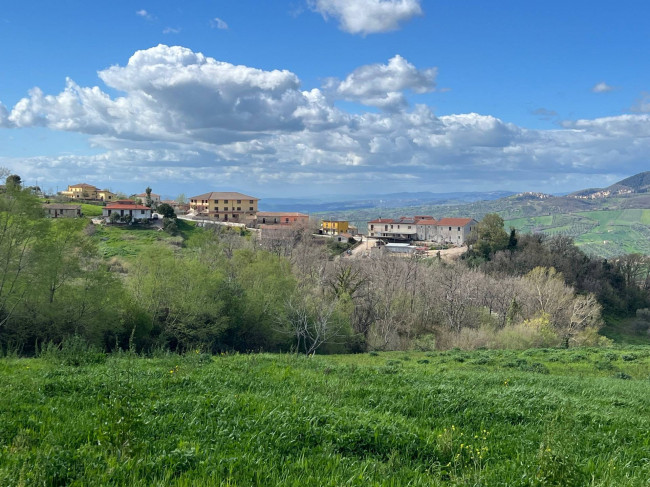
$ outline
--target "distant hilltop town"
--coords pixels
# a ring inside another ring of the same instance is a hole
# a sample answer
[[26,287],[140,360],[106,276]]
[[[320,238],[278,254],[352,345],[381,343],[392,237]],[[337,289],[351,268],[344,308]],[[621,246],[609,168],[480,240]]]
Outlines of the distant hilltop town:
[[[318,222],[311,221],[308,214],[290,211],[284,212],[274,212],[258,211],[259,198],[238,192],[225,192],[213,191],[189,197],[188,201],[163,200],[149,188],[144,192],[128,197],[84,183],[70,185],[58,194],[64,199],[82,202],[95,202],[103,205],[102,217],[107,221],[131,223],[155,218],[155,209],[164,203],[172,207],[176,214],[203,223],[211,222],[233,226],[241,226],[259,229],[262,237],[280,238],[296,227],[306,227],[317,222],[317,233],[347,242],[359,235],[360,231],[346,220],[324,219]],[[477,221],[471,218],[444,218],[437,220],[431,215],[418,215],[410,217],[404,216],[396,219],[378,218],[367,222],[367,237],[379,244],[409,244],[413,242],[464,246]],[[57,218],[81,216],[81,206],[50,204],[46,205],[47,215]]]

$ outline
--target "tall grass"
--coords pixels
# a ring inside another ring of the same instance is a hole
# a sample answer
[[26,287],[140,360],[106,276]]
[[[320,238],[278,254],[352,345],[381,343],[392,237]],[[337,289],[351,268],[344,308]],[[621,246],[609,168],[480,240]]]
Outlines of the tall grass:
[[526,351],[460,351],[416,353],[383,353],[305,358],[292,355],[225,355],[212,358],[197,351],[183,356],[160,354],[155,358],[140,358],[128,353],[107,356],[100,362],[59,360],[55,349],[41,359],[0,359],[0,485],[532,485],[611,485],[646,486],[650,477],[650,347],[630,347],[623,349],[546,349]]

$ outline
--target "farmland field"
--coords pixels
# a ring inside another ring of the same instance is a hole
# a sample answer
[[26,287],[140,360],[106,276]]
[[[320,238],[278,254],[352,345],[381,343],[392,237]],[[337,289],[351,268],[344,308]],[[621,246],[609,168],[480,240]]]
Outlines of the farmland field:
[[626,209],[622,210],[604,210],[570,213],[551,216],[539,216],[506,220],[505,228],[514,227],[523,233],[538,232],[550,235],[564,235],[572,237],[577,245],[587,253],[607,257],[613,257],[627,253],[639,252],[650,255],[650,209]]
[[153,359],[125,354],[104,355],[91,352],[72,354],[52,352],[39,359],[0,358],[0,485],[428,485],[470,485],[647,486],[650,478],[650,346],[630,346],[622,348],[510,351],[399,352],[317,357],[263,354],[210,356],[197,352],[183,356],[162,353]]

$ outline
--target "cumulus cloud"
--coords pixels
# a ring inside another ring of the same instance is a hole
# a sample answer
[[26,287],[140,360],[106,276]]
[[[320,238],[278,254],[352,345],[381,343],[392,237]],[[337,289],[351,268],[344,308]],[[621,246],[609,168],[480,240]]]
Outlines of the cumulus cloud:
[[[562,191],[570,177],[579,183],[593,174],[608,174],[614,166],[618,174],[631,174],[646,169],[650,142],[650,114],[634,113],[611,117],[566,121],[555,130],[530,130],[484,114],[473,113],[438,116],[426,105],[390,111],[350,113],[336,107],[336,99],[344,98],[378,106],[398,106],[389,97],[403,97],[403,91],[422,93],[435,89],[435,69],[418,70],[398,55],[384,64],[362,66],[343,80],[329,80],[325,89],[302,90],[297,75],[287,70],[264,70],[217,61],[187,48],[160,46],[134,53],[125,65],[115,65],[98,73],[101,80],[120,95],[112,96],[97,86],[83,87],[69,79],[59,94],[47,94],[36,87],[10,109],[0,104],[0,127],[40,127],[87,134],[94,151],[100,154],[12,159],[0,157],[0,166],[28,168],[30,175],[64,182],[84,176],[90,182],[119,178],[129,182],[136,173],[167,181],[205,181],[213,178],[223,185],[245,181],[258,187],[281,182],[301,188],[314,187],[323,192],[341,187],[372,187],[375,191],[519,188]],[[551,115],[546,109],[538,115]]]
[[320,13],[325,19],[332,17],[339,21],[340,29],[349,33],[364,35],[374,33],[381,33],[396,30],[405,22],[423,13],[419,0],[311,0],[310,5],[313,10]]
[[347,100],[358,101],[366,105],[393,111],[407,107],[407,102],[403,92],[407,90],[417,93],[427,93],[435,90],[436,84],[437,68],[430,68],[419,70],[400,55],[396,55],[388,61],[388,64],[376,64],[361,66],[348,75],[342,82],[332,78],[326,81],[326,89],[335,93],[337,97]]
[[609,85],[603,81],[598,83],[593,86],[591,91],[595,93],[605,93],[613,91],[617,88],[616,87]]
[[211,27],[223,30],[227,30],[229,27],[227,23],[221,19],[216,17],[210,21],[210,23]]

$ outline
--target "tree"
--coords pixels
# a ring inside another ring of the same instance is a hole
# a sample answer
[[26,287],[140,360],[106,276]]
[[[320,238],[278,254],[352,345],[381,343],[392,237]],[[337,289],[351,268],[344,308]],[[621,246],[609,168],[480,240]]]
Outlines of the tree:
[[150,207],[152,206],[153,202],[151,196],[152,189],[149,187],[148,186],[145,190],[146,195],[145,202],[145,206]]
[[30,279],[37,279],[38,274],[32,250],[33,244],[42,238],[47,234],[50,221],[43,218],[43,212],[39,200],[27,190],[23,190],[19,186],[9,184],[5,193],[0,194],[0,330],[22,303],[30,288]]
[[181,193],[175,200],[177,203],[182,205],[187,203],[187,201],[186,197],[184,193]]
[[474,251],[481,256],[488,259],[496,252],[507,248],[510,241],[509,235],[504,229],[504,221],[498,214],[493,213],[486,215],[478,224],[473,231],[473,235],[471,240],[475,242],[474,247]]
[[177,218],[177,216],[172,206],[166,203],[162,203],[157,207],[156,212],[163,216],[165,218]]
[[8,188],[11,187],[20,188],[21,184],[22,181],[20,176],[15,174],[11,174],[13,175],[9,175],[6,179],[6,185]]

